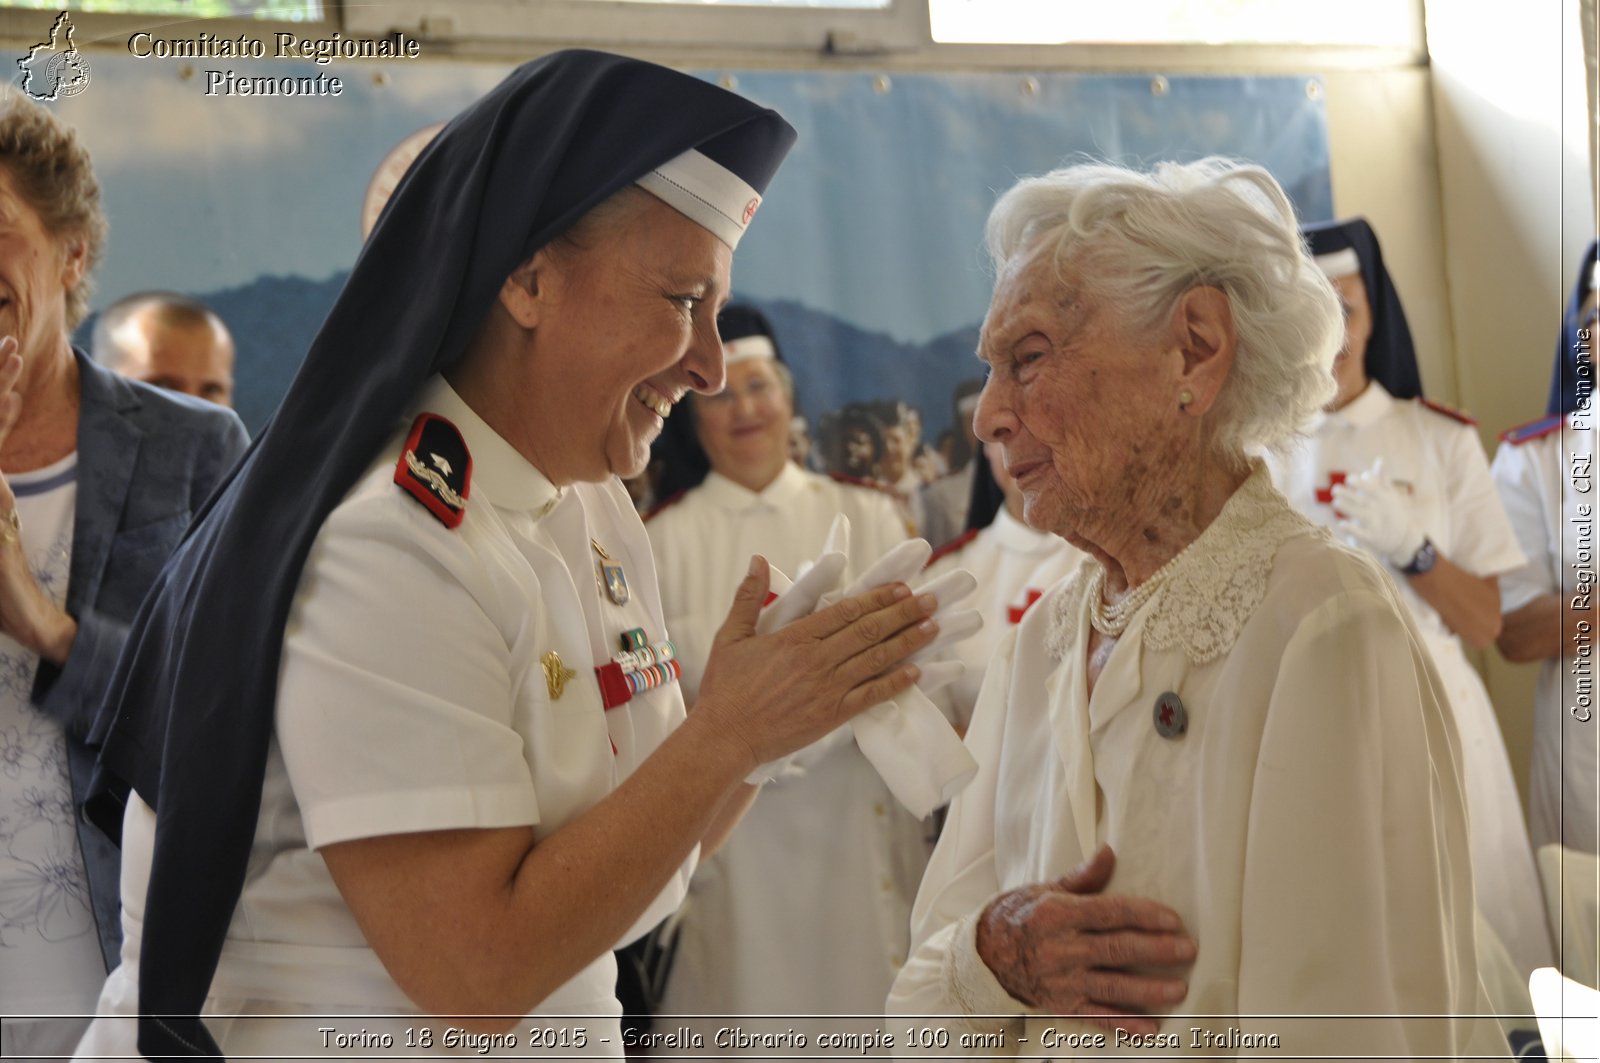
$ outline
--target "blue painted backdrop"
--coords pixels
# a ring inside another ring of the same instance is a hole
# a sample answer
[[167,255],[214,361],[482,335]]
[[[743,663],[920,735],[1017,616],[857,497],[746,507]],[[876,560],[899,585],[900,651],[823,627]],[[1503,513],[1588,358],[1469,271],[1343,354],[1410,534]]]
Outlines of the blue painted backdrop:
[[[928,440],[950,425],[951,386],[976,372],[971,351],[991,286],[980,249],[982,222],[998,190],[1084,153],[1131,163],[1223,153],[1262,162],[1282,181],[1308,220],[1331,216],[1325,114],[1306,77],[1174,77],[1157,87],[1153,77],[1074,74],[898,74],[886,83],[866,74],[709,71],[707,78],[734,77],[737,90],[785,113],[802,135],[735,261],[736,292],[769,310],[796,371],[801,403],[813,418],[850,400],[897,398],[921,407]],[[240,354],[238,406],[252,429],[268,418],[359,248],[362,194],[382,156],[405,135],[454,113],[504,75],[505,65],[418,61],[310,63],[156,59],[92,51],[92,82],[79,96],[51,105],[82,131],[95,157],[113,227],[108,253],[97,280],[96,307],[138,288],[174,288],[216,305],[237,333]],[[340,98],[206,97],[205,69],[228,68],[243,76],[337,74],[346,85]]]

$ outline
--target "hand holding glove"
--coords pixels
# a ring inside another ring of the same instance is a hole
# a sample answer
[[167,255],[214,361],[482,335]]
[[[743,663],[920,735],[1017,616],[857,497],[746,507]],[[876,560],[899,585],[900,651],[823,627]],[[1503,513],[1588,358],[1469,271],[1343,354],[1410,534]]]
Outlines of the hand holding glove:
[[1354,478],[1332,488],[1334,505],[1342,514],[1338,526],[1339,531],[1396,567],[1403,568],[1411,563],[1428,536],[1417,523],[1409,495],[1384,475],[1381,457],[1370,468]]
[[[977,766],[956,733],[925,693],[960,678],[964,666],[954,661],[923,663],[943,645],[970,636],[982,626],[977,610],[953,610],[948,607],[976,589],[976,579],[962,570],[914,587],[915,594],[934,593],[939,603],[933,618],[941,626],[937,639],[914,657],[923,671],[916,685],[893,699],[870,708],[852,720],[852,731],[863,754],[876,768],[893,794],[920,819],[947,801],[976,774]],[[893,547],[843,591],[835,590],[844,568],[849,539],[848,519],[837,516],[820,556],[790,587],[779,589],[783,579],[774,569],[772,588],[779,595],[762,613],[757,629],[765,632],[886,583],[911,581],[926,563],[932,549],[924,540],[911,540]],[[784,774],[793,758],[761,766],[747,779],[754,784]]]

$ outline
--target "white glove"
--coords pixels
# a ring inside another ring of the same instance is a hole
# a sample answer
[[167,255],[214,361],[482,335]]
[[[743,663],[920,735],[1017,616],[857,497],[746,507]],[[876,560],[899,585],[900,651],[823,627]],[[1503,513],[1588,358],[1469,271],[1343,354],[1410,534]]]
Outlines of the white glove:
[[[954,796],[976,773],[977,765],[955,732],[925,693],[958,679],[965,669],[956,661],[922,664],[918,685],[852,719],[852,731],[863,754],[873,764],[895,797],[921,819]],[[888,582],[910,582],[926,562],[932,548],[923,540],[912,540],[894,546],[843,591],[832,590],[842,574],[843,551],[848,549],[848,521],[840,514],[830,531],[823,556],[764,610],[757,626],[763,633],[799,618],[808,599],[814,612]],[[939,600],[933,616],[941,627],[940,637],[912,659],[934,653],[939,646],[977,632],[982,620],[975,610],[947,612],[947,605],[973,592],[977,583],[970,573],[959,570],[915,588],[915,593],[934,593]],[[761,766],[746,781],[762,782],[790,772],[795,756]],[[774,591],[782,577],[774,570]],[[807,750],[832,742],[827,737]]]
[[1410,500],[1404,492],[1383,474],[1381,457],[1367,471],[1332,488],[1334,507],[1342,513],[1338,527],[1341,532],[1398,568],[1410,564],[1428,536],[1415,521]]
[[858,747],[877,771],[892,794],[919,820],[948,802],[976,776],[978,765],[944,715],[920,688],[913,686],[891,700],[868,709],[850,722]]
[[769,592],[778,595],[771,603],[764,607],[756,622],[757,634],[768,634],[815,611],[820,600],[837,586],[847,564],[845,553],[828,551],[821,554],[817,560],[806,565],[801,574],[793,584],[774,566],[770,566]]
[[[838,592],[824,595],[816,607],[820,610],[846,598],[857,596],[885,583],[904,582],[912,586],[915,595],[933,593],[939,602],[932,617],[941,628],[934,641],[910,658],[921,667],[922,673],[916,684],[924,693],[931,693],[961,677],[965,669],[956,662],[924,664],[948,644],[971,636],[981,629],[983,619],[976,609],[952,610],[950,606],[971,594],[977,587],[977,580],[966,570],[955,570],[934,580],[915,585],[914,578],[925,566],[933,549],[924,539],[914,539],[899,543],[884,554],[849,586]],[[848,544],[848,521],[841,515],[835,519],[835,531],[842,521],[846,528],[844,540]],[[835,542],[834,533],[830,532],[829,542]]]
[[[778,596],[763,608],[756,625],[757,634],[768,634],[815,611],[824,595],[832,591],[842,577],[847,563],[846,555],[831,548],[841,541],[848,543],[848,520],[841,515],[836,518],[824,547],[824,551],[815,562],[806,562],[799,577],[793,584],[777,567],[769,565],[769,592]],[[746,777],[747,784],[758,785],[784,777],[803,774],[803,769],[795,763],[802,750],[779,759],[761,764]]]

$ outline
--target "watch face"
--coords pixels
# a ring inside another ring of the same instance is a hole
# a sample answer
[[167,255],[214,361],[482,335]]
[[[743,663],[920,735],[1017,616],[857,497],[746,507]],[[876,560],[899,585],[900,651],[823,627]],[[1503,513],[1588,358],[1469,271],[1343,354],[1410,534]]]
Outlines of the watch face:
[[369,235],[389,198],[411,164],[444,126],[442,121],[420,129],[406,137],[389,152],[380,163],[369,183],[363,202],[361,223],[363,240]]
[[1431,570],[1435,565],[1438,557],[1436,548],[1430,540],[1425,539],[1422,545],[1409,563],[1401,570],[1407,575],[1421,575]]

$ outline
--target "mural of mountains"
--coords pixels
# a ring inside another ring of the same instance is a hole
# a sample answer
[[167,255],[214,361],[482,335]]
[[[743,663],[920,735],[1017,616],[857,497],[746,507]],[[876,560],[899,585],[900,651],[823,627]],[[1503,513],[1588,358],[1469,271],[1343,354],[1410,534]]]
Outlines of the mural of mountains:
[[[918,407],[922,411],[926,439],[930,442],[951,423],[951,393],[959,380],[982,375],[974,356],[979,328],[973,325],[919,344],[905,344],[885,334],[863,330],[828,313],[789,300],[748,300],[769,316],[794,374],[800,406],[814,425],[819,415],[856,400],[899,399]],[[235,407],[253,436],[262,428],[279,403],[317,331],[349,274],[343,271],[321,281],[289,276],[264,276],[242,286],[192,294],[214,308],[228,324],[237,344]],[[78,342],[87,349],[95,319],[92,315],[77,331]]]
[[[235,382],[235,408],[252,436],[258,433],[282,399],[312,340],[349,274],[342,271],[322,281],[290,276],[264,276],[242,286],[206,292],[187,293],[211,306],[225,321],[234,337],[236,349]],[[98,314],[92,316],[79,327],[74,340],[87,351]]]
[[279,404],[312,341],[345,282],[349,272],[341,272],[319,282],[300,277],[266,276],[244,286],[197,295],[220,314],[234,334],[236,346],[236,409],[253,435],[262,427]]
[[884,333],[865,331],[828,313],[788,300],[740,299],[760,309],[771,322],[795,379],[800,409],[815,426],[820,415],[853,401],[899,399],[917,407],[923,415],[924,439],[931,444],[943,430],[952,426],[952,391],[962,379],[982,377],[982,367],[975,357],[979,329],[977,323],[919,344],[903,343]]

